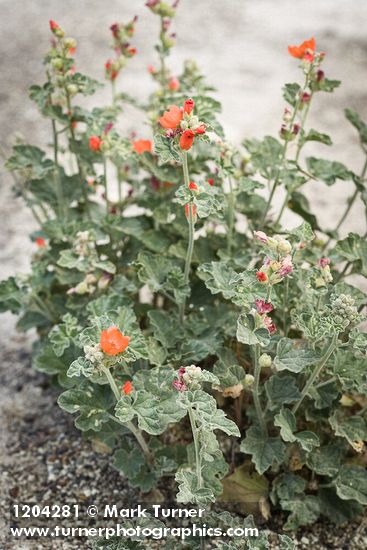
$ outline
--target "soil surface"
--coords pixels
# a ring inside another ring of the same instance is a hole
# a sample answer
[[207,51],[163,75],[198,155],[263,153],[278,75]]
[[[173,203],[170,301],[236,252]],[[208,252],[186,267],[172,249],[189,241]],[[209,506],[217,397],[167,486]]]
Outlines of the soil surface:
[[[311,111],[308,126],[331,135],[335,146],[329,149],[321,144],[316,151],[310,146],[306,153],[341,161],[357,172],[361,169],[363,158],[354,130],[344,118],[343,109],[350,106],[367,119],[367,93],[365,85],[367,70],[367,2],[363,0],[296,0],[230,0],[181,0],[175,27],[178,36],[177,47],[169,62],[173,72],[179,72],[183,59],[194,58],[217,90],[217,98],[223,102],[223,117],[228,139],[238,144],[243,138],[277,134],[284,105],[281,95],[281,85],[301,78],[296,61],[287,55],[286,46],[314,35],[320,49],[327,51],[324,67],[328,77],[342,80],[342,86],[333,94],[319,94]],[[73,427],[71,418],[58,409],[56,403],[57,393],[49,388],[46,378],[30,370],[30,352],[33,334],[19,335],[15,329],[16,317],[4,314],[0,328],[1,361],[0,408],[1,505],[10,498],[26,501],[44,497],[60,501],[72,494],[109,496],[116,494],[134,497],[124,481],[112,468],[108,456],[98,455]],[[51,17],[78,40],[78,67],[94,78],[103,78],[103,64],[109,56],[109,25],[115,21],[127,21],[136,13],[139,17],[134,42],[140,54],[130,62],[119,83],[120,89],[141,98],[152,90],[152,84],[146,70],[147,65],[156,63],[153,48],[158,31],[156,18],[145,8],[143,0],[100,2],[96,0],[40,0],[29,2],[22,0],[0,0],[0,72],[0,148],[7,154],[18,131],[33,145],[46,145],[50,136],[48,124],[27,97],[27,89],[31,84],[43,82],[42,56],[47,49],[50,36],[47,22]],[[12,194],[12,179],[1,167],[0,190],[0,217],[2,224],[0,235],[0,279],[28,269],[32,248],[28,235],[36,226],[28,210]],[[325,524],[318,524],[298,536],[300,548],[358,550],[367,547],[366,530],[353,524],[346,529],[336,529]],[[345,199],[353,193],[350,182],[340,182],[330,189],[321,184],[310,184],[306,192],[323,227],[332,227],[345,208]],[[141,119],[135,111],[126,109],[121,118],[126,135],[135,130],[143,137],[149,137]],[[343,227],[342,235],[349,231],[366,232],[362,205],[356,202],[349,220]],[[0,549],[88,548],[80,544],[20,543],[6,542]],[[110,101],[110,92],[107,88],[97,95],[100,105]],[[289,228],[299,222],[295,216],[288,213],[284,220]]]

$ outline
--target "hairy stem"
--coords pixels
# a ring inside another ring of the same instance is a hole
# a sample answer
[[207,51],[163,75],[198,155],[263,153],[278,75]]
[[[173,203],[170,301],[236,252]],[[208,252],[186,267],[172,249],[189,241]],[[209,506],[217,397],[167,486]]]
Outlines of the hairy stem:
[[261,367],[259,363],[260,351],[260,346],[258,343],[255,347],[254,356],[254,381],[252,390],[253,400],[255,408],[258,421],[260,428],[264,435],[267,435],[267,430],[265,421],[260,401],[259,394],[259,387]]
[[65,205],[60,175],[60,169],[58,159],[58,136],[56,124],[56,120],[52,119],[53,142],[54,152],[55,176],[55,184],[57,201],[58,205],[58,209],[60,218],[64,217],[67,218],[67,209]]
[[[145,440],[141,431],[134,425],[132,421],[124,423],[120,421],[114,416],[110,415],[111,419],[124,426],[128,428],[135,437],[141,448],[146,458],[148,463],[152,464],[152,455],[150,450]],[[119,401],[121,396],[115,380],[112,374],[108,368],[103,367],[102,369],[108,381],[116,399],[116,401]]]
[[[192,205],[191,201],[188,205],[188,215],[189,235],[189,239],[185,262],[184,273],[184,280],[185,284],[189,284],[189,278],[193,252],[194,246],[194,219],[192,209]],[[183,167],[184,182],[187,189],[189,186],[189,175],[187,153],[183,151],[182,157]],[[182,322],[184,316],[186,300],[184,299],[180,307],[180,315]]]
[[[265,208],[262,216],[261,225],[263,225],[265,221],[266,217],[271,206],[272,201],[280,179],[281,173],[285,163],[285,162],[290,139],[288,135],[285,140],[281,156],[279,165],[269,197]],[[295,106],[293,112],[292,117],[289,123],[289,128],[292,129],[293,125],[301,103],[302,96],[308,85],[309,73],[307,73],[305,81],[303,88],[299,92]]]
[[195,420],[194,413],[191,407],[188,409],[188,413],[192,432],[195,451],[196,470],[197,478],[197,484],[198,482],[197,489],[203,488],[202,487],[201,463],[200,452],[200,446],[198,430]]
[[292,412],[296,413],[303,401],[319,376],[323,368],[335,350],[337,346],[337,341],[338,335],[335,335],[332,340],[324,354],[317,365],[314,369],[310,377],[302,390],[300,399],[297,401],[293,407]]

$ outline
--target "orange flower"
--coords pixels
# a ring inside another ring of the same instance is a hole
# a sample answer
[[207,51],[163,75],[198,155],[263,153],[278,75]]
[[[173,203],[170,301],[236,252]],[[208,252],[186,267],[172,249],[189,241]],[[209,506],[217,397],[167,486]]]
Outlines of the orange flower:
[[206,181],[208,182],[210,186],[214,186],[214,178],[210,178]]
[[182,134],[180,138],[179,144],[182,150],[188,150],[192,147],[194,138],[195,136],[195,132],[190,129],[186,129]]
[[190,182],[189,185],[189,189],[194,191],[198,191],[199,189],[196,183],[194,182]]
[[36,238],[35,241],[36,245],[40,248],[42,248],[46,246],[46,242],[44,238],[40,237]]
[[[195,220],[197,212],[197,208],[195,204],[192,204],[191,207],[191,211],[193,219]],[[186,218],[189,218],[189,204],[186,204],[185,207],[185,212]]]
[[182,109],[175,105],[170,106],[168,111],[165,111],[162,117],[160,117],[159,122],[164,129],[170,129],[174,130],[180,123],[183,117]]
[[184,105],[184,111],[188,114],[189,114],[193,111],[195,104],[194,100],[192,98],[188,98],[190,99],[185,100]]
[[[288,51],[290,55],[296,58],[303,59],[306,55],[308,60],[313,61],[313,55],[315,51],[316,45],[315,39],[313,37],[310,39],[305,41],[298,46],[294,45],[288,46]],[[311,53],[311,58],[309,57]]]
[[266,283],[268,281],[268,277],[266,273],[262,271],[257,271],[256,274],[256,276],[259,282],[264,283]]
[[130,341],[130,337],[124,335],[116,326],[112,326],[107,329],[102,331],[100,337],[100,344],[102,351],[108,355],[114,356],[118,354],[123,352],[128,346]]
[[169,80],[168,87],[171,91],[175,91],[179,90],[180,86],[180,82],[179,81],[176,77],[173,77]]
[[122,388],[122,392],[126,395],[129,395],[133,390],[133,386],[131,381],[127,381],[123,384]]
[[133,148],[137,154],[144,154],[142,153],[147,152],[151,153],[152,151],[152,142],[149,140],[139,139],[141,140],[137,140],[132,143]]
[[93,151],[100,151],[100,147],[102,142],[101,138],[95,135],[91,135],[89,139],[89,148]]
[[195,134],[199,135],[200,134],[204,134],[206,131],[206,125],[204,124],[200,124],[195,130]]

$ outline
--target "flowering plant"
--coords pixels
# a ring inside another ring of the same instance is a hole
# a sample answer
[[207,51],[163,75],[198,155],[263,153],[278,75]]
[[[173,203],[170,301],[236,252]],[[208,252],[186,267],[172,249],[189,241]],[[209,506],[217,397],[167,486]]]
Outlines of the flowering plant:
[[[135,486],[148,493],[165,476],[175,476],[178,502],[210,505],[217,499],[240,500],[241,490],[252,484],[251,498],[242,498],[243,511],[268,514],[271,507],[289,511],[286,530],[316,521],[320,514],[339,523],[361,514],[367,502],[365,459],[367,392],[366,334],[361,330],[366,294],[351,283],[351,274],[367,275],[367,246],[364,237],[354,233],[341,240],[338,232],[356,199],[366,202],[366,157],[360,176],[339,162],[302,155],[309,141],[331,146],[331,137],[307,127],[307,112],[318,93],[331,93],[340,82],[328,79],[320,68],[325,54],[317,52],[314,38],[288,50],[299,61],[305,84],[291,83],[284,86],[286,106],[278,138],[247,139],[239,149],[228,143],[216,117],[221,108],[194,62],[187,62],[181,75],[171,75],[166,61],[175,41],[170,29],[178,6],[150,0],[146,5],[160,19],[159,69],[148,68],[159,88],[142,105],[116,89],[119,74],[136,51],[130,44],[136,22],[111,25],[115,58],[106,62],[105,74],[112,87],[112,105],[87,110],[77,104],[77,96],[95,94],[100,83],[76,71],[74,57],[77,45],[55,21],[50,23],[54,43],[46,56],[47,82],[30,88],[30,96],[50,122],[53,138],[53,156],[37,147],[18,142],[6,164],[16,177],[15,191],[28,203],[40,227],[31,236],[34,249],[31,273],[1,282],[0,306],[19,315],[18,330],[36,328],[39,338],[34,352],[33,367],[55,378],[62,389],[58,405],[76,417],[75,424],[88,438],[101,441],[113,452],[113,464]],[[352,187],[352,195],[342,219],[332,231],[321,226],[302,191],[311,179],[331,187],[339,179]],[[124,101],[148,112],[152,135],[122,137],[115,127]],[[357,130],[365,158],[367,153],[367,125],[350,109],[345,115]],[[280,222],[287,207],[299,216],[299,225],[285,229]],[[272,203],[278,188],[284,190],[284,202],[277,212]],[[288,538],[284,537],[281,548],[290,548]]]

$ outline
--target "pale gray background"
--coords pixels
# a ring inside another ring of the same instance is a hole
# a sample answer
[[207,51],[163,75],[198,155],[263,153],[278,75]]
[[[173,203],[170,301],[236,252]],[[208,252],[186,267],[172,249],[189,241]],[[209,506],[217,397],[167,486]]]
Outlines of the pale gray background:
[[[168,65],[177,72],[185,58],[194,58],[217,90],[217,96],[223,103],[222,119],[229,139],[238,144],[244,137],[277,134],[284,105],[281,95],[282,83],[303,79],[296,60],[287,55],[287,46],[315,35],[318,47],[327,52],[324,67],[327,77],[342,79],[342,87],[333,94],[321,94],[316,98],[309,122],[311,126],[331,135],[335,145],[331,150],[321,145],[316,154],[343,161],[356,171],[360,170],[363,160],[354,131],[344,117],[343,109],[348,106],[358,110],[367,120],[366,89],[367,65],[367,0],[182,0],[174,25],[179,40]],[[1,49],[0,110],[0,145],[7,150],[16,132],[20,132],[33,144],[44,144],[49,138],[49,123],[41,118],[36,108],[27,97],[27,86],[43,81],[42,56],[48,47],[50,36],[47,20],[54,19],[72,36],[78,40],[77,68],[96,78],[103,78],[103,64],[111,54],[109,25],[115,21],[126,21],[136,14],[139,18],[133,43],[139,51],[119,81],[120,89],[143,98],[153,87],[145,66],[157,63],[152,46],[157,40],[158,20],[145,6],[143,0],[76,0],[0,0],[0,45]],[[0,210],[2,219],[0,269],[0,278],[27,269],[33,248],[27,234],[34,226],[32,218],[21,202],[12,198],[10,177],[2,171]],[[331,188],[318,184],[309,186],[307,192],[324,226],[331,227],[343,211],[345,198],[353,192],[350,182],[342,182]],[[122,125],[127,134],[138,128],[143,137],[150,135],[135,110],[127,110],[122,116]],[[14,318],[5,315],[1,332],[7,345],[23,342],[25,337],[14,334]],[[366,231],[363,210],[357,203],[350,222],[343,230]],[[98,95],[98,102],[102,104],[110,100],[110,92],[107,88]],[[297,222],[294,216],[284,217],[289,227]]]

